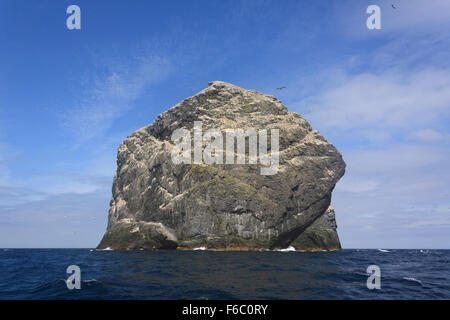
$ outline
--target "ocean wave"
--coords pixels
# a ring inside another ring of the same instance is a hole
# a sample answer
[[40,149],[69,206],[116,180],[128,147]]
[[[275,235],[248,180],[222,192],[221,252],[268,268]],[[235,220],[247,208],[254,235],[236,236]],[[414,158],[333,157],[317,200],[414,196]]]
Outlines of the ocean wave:
[[96,279],[89,279],[87,280],[83,280],[80,282],[85,283],[98,282],[102,282]]
[[199,247],[192,249],[195,251],[202,250],[200,251],[206,250],[206,247]]
[[33,288],[31,290],[32,293],[38,293],[45,292],[49,290],[53,290],[56,288],[62,288],[66,287],[66,280],[64,279],[59,279],[57,280],[44,283],[40,283]]
[[[231,252],[220,254],[207,250],[191,256],[187,251],[164,251],[152,252],[149,258],[117,250],[110,253],[92,253],[85,249],[24,249],[5,252],[0,248],[2,263],[0,267],[4,273],[4,281],[0,281],[0,299],[210,299],[407,299],[450,299],[448,287],[450,275],[447,271],[450,258],[450,250],[429,250],[428,254],[422,253],[419,248],[407,250],[390,249],[392,254],[381,253],[375,249],[357,251],[350,249],[340,251],[330,255],[319,252],[302,254],[290,253],[276,253],[272,250],[259,253],[251,252]],[[369,262],[382,264],[382,281],[384,288],[375,295],[365,287],[368,276],[365,269]],[[65,273],[68,263],[77,263],[81,268],[81,290],[68,290],[66,282],[70,275]],[[239,278],[230,284],[217,282],[217,274],[240,274]],[[277,282],[269,281],[274,273],[283,270],[283,277],[277,277]],[[165,271],[169,260],[171,265],[170,271]],[[186,279],[198,279],[202,281],[186,281]],[[307,288],[299,293],[298,288]],[[211,267],[216,272],[209,272]]]
[[378,251],[386,253],[391,252],[389,250],[383,249],[377,249]]
[[419,280],[415,278],[411,277],[403,277],[403,281],[404,280],[415,282],[420,284],[421,285],[422,285],[422,281]]

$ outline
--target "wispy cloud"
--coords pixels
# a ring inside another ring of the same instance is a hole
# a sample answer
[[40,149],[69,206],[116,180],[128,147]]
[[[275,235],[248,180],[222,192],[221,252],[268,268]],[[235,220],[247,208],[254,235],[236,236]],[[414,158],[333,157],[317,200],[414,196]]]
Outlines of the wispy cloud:
[[27,175],[13,175],[10,168],[20,156],[11,146],[4,144],[0,144],[0,211],[6,208],[13,208],[18,205],[40,201],[59,195],[85,195],[102,193],[109,196],[114,170],[115,156],[118,137],[114,139],[106,139],[103,144],[96,149],[97,151],[90,159],[81,161],[77,160],[55,163],[55,171],[48,173],[37,171]]
[[41,247],[94,247],[100,240],[106,226],[106,213],[108,209],[109,196],[103,193],[92,193],[88,194],[63,194],[53,195],[40,200],[18,204],[10,207],[2,207],[0,211],[0,246],[5,247],[24,247],[28,248]]
[[[378,34],[353,27],[362,23],[365,16],[349,14],[343,28],[349,38],[370,46],[370,51],[358,52],[338,65],[326,66],[312,75],[303,75],[295,80],[291,91],[286,93],[291,110],[298,111],[331,141],[337,145],[347,163],[346,174],[337,185],[333,197],[341,239],[345,247],[448,247],[450,200],[450,147],[450,77],[448,43],[450,38],[449,17],[448,3],[438,2],[423,6],[416,1],[398,3],[397,12],[388,6],[382,7],[383,30]],[[355,30],[345,29],[347,24]]]
[[1,185],[5,184],[8,179],[9,173],[9,171],[7,167],[4,162],[5,161],[1,158],[2,156],[0,153],[0,185]]
[[[0,143],[0,218],[4,226],[9,224],[22,225],[25,230],[31,225],[45,229],[45,223],[60,226],[66,217],[72,226],[77,223],[69,217],[85,217],[84,221],[90,221],[86,214],[96,214],[100,219],[96,222],[97,230],[91,238],[100,236],[106,220],[108,201],[111,194],[111,185],[114,172],[116,148],[125,135],[118,132],[104,136],[114,122],[135,106],[135,101],[148,92],[149,87],[162,81],[173,69],[172,63],[164,57],[148,54],[148,50],[137,50],[135,55],[116,57],[112,54],[103,57],[92,56],[93,68],[84,72],[85,76],[77,81],[76,99],[64,107],[60,117],[62,126],[71,134],[71,139],[76,146],[84,144],[88,147],[82,152],[89,152],[89,156],[55,163],[55,170],[49,173],[37,171],[27,176],[9,176],[12,150],[7,146]],[[74,244],[73,232],[58,236],[70,239]],[[2,246],[9,242],[3,237]],[[91,140],[100,137],[101,143]],[[90,245],[94,245],[98,240],[91,240]],[[27,245],[32,246],[32,239]]]
[[69,109],[63,113],[63,126],[73,134],[78,142],[83,142],[102,134],[111,127],[114,121],[133,108],[133,104],[149,85],[156,83],[168,75],[172,69],[171,63],[163,57],[151,56],[144,56],[134,57],[130,59],[117,59],[117,61],[109,60],[107,66],[102,66],[97,70],[90,71],[88,76],[83,81],[85,89],[80,94],[80,98],[76,102],[74,107]]
[[450,219],[437,219],[433,220],[423,220],[417,221],[406,226],[408,228],[419,228],[424,227],[443,226],[450,225]]
[[347,75],[344,81],[317,96],[311,97],[306,101],[301,101],[298,105],[307,104],[311,111],[304,115],[313,123],[320,128],[343,130],[352,130],[353,135],[357,131],[359,136],[365,136],[371,139],[378,131],[392,134],[401,130],[409,131],[440,124],[450,118],[450,74],[449,70],[428,69],[409,73],[387,73],[377,74],[365,73],[354,75]]
[[411,138],[424,142],[431,142],[446,141],[450,141],[450,135],[448,134],[444,134],[432,129],[420,129],[422,130],[415,131],[411,133]]

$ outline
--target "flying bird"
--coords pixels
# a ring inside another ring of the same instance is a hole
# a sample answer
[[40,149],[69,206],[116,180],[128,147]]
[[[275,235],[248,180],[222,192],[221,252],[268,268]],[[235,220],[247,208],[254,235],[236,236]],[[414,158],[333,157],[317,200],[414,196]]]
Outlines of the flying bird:
[[396,8],[392,3],[391,7],[392,5],[392,8],[396,9]]
[[280,90],[281,90],[287,87],[283,86],[275,89]]

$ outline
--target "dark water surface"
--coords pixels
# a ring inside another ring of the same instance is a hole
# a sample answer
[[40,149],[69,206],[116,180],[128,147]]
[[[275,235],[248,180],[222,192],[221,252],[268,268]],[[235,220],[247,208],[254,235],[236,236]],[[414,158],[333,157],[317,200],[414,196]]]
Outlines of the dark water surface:
[[[344,250],[340,252],[250,252],[172,251],[101,251],[86,249],[0,249],[0,299],[450,299],[450,250],[391,250],[384,252],[377,250]],[[381,268],[381,290],[369,290],[366,285],[366,267],[376,264]],[[82,281],[80,290],[68,290],[65,281],[70,275],[65,272],[69,265],[79,265]]]

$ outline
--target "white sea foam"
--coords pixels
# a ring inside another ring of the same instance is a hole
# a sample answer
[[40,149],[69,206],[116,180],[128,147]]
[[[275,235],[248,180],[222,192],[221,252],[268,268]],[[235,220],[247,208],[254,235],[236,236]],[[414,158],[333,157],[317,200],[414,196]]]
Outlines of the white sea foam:
[[377,249],[378,251],[383,252],[391,252],[389,250],[381,249]]
[[278,251],[285,252],[296,251],[294,247],[292,246],[288,246],[290,247],[286,248],[278,250]]
[[95,279],[89,279],[87,280],[82,280],[82,283],[88,283],[101,282],[99,280]]
[[206,248],[204,247],[199,247],[197,248],[192,249],[194,250],[206,250]]
[[420,284],[421,284],[423,283],[419,280],[415,278],[411,277],[403,277],[404,280],[416,282]]

